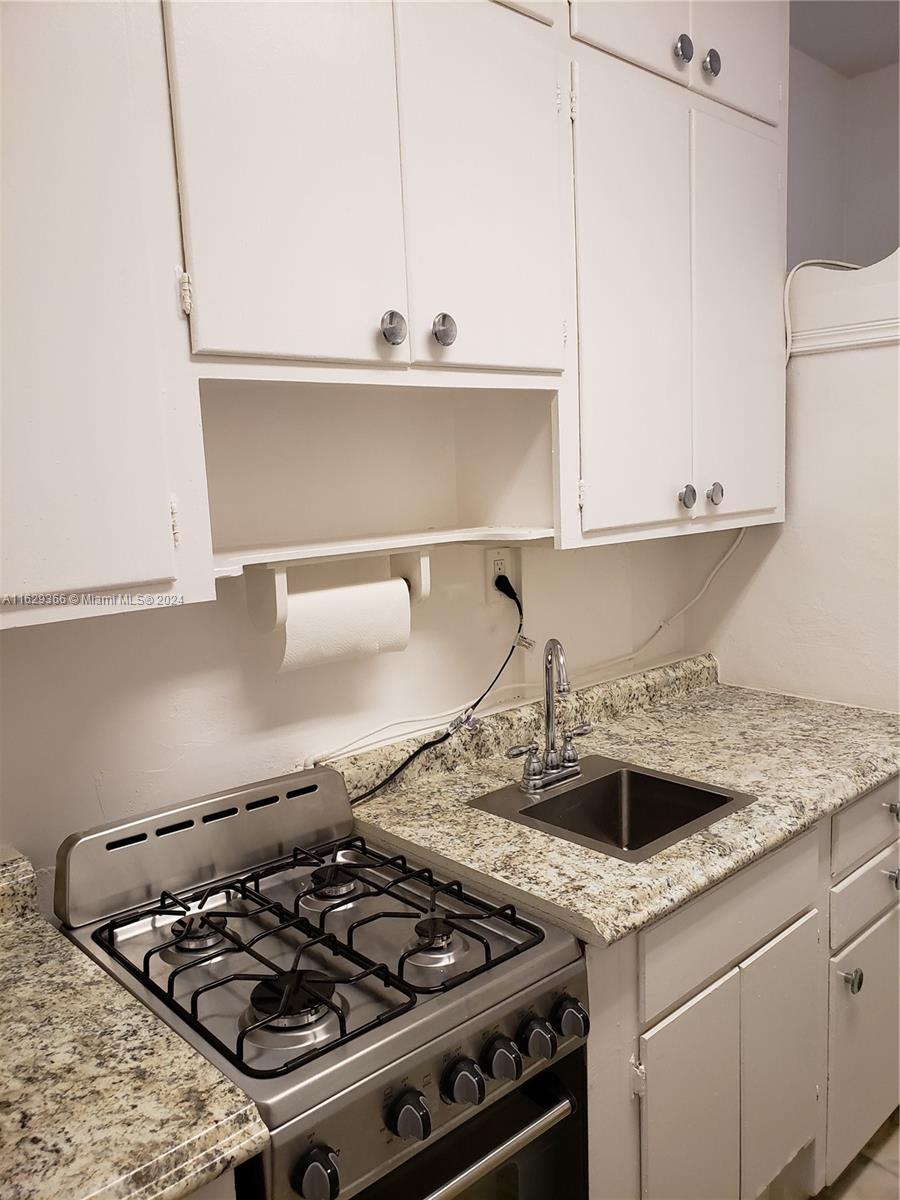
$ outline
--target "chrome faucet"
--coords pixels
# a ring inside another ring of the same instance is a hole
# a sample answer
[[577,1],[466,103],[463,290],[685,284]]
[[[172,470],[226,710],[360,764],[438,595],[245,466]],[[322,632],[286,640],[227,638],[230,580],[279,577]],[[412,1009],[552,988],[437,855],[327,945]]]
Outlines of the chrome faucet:
[[520,789],[527,793],[541,791],[566,779],[575,777],[581,773],[577,751],[574,746],[574,739],[592,731],[588,723],[564,731],[562,749],[558,746],[555,696],[568,694],[570,689],[565,652],[562,644],[557,638],[550,638],[545,644],[543,655],[545,748],[542,756],[536,741],[507,750],[507,758],[525,758]]

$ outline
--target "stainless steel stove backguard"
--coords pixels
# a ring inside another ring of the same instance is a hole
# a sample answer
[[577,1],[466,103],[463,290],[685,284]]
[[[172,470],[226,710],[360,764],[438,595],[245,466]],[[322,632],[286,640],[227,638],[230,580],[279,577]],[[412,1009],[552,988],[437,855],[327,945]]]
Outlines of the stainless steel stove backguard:
[[244,870],[287,853],[294,845],[314,845],[349,835],[354,823],[343,777],[336,770],[322,767],[202,797],[186,804],[74,834],[65,840],[58,850],[54,906],[57,917],[67,928],[76,928],[150,902],[164,890],[172,891],[194,887]]

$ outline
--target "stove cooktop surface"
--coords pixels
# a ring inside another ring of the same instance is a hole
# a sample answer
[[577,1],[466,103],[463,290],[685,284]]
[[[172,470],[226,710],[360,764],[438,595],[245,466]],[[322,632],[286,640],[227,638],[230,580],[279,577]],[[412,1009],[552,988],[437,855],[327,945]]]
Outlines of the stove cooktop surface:
[[281,1077],[453,990],[489,980],[504,964],[538,946],[545,939],[545,930],[520,916],[513,905],[494,905],[471,895],[457,882],[440,882],[429,869],[412,867],[403,856],[386,856],[355,836],[309,850],[300,849],[252,872],[182,894],[163,892],[157,903],[102,924],[92,933],[95,944],[242,1073],[255,1078]]

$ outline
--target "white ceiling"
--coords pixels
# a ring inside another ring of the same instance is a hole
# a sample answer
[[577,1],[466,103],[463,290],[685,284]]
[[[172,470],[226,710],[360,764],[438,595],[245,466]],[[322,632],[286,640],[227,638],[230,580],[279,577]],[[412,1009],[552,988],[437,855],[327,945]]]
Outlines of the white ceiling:
[[791,0],[791,45],[848,77],[866,73],[898,61],[898,46],[900,42],[900,4],[895,0]]

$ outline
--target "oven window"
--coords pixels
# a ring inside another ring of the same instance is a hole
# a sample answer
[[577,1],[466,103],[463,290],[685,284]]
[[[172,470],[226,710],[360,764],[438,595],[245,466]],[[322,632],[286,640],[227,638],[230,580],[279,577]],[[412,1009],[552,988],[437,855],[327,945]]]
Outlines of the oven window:
[[465,1192],[461,1194],[460,1200],[520,1200],[521,1196],[519,1181],[519,1168],[514,1162],[503,1166],[497,1171],[492,1179],[487,1179],[475,1184]]

